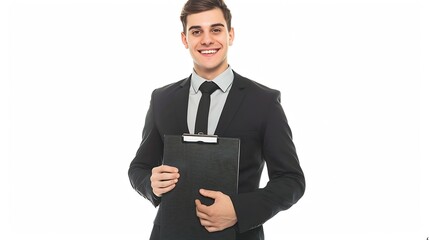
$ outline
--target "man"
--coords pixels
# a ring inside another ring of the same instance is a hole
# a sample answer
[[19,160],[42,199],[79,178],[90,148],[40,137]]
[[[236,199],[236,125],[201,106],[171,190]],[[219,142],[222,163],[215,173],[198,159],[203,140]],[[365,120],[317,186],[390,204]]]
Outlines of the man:
[[[230,196],[210,189],[201,189],[200,193],[204,196],[214,199],[214,205],[205,206],[199,200],[195,201],[196,213],[202,225],[210,232],[222,231],[227,228],[234,227],[238,239],[248,240],[264,239],[262,224],[280,211],[288,209],[302,197],[305,189],[304,175],[300,166],[288,124],[280,102],[280,92],[266,87],[258,83],[241,76],[232,70],[227,61],[228,48],[232,45],[234,38],[234,30],[231,26],[231,13],[222,0],[189,0],[182,9],[181,20],[183,25],[182,42],[189,51],[194,63],[194,70],[190,77],[158,89],[152,93],[150,106],[146,118],[141,144],[134,159],[131,163],[129,171],[129,178],[134,189],[157,206],[161,203],[163,194],[173,190],[180,179],[180,169],[162,164],[163,135],[181,135],[185,133],[195,133],[195,128],[198,105],[202,94],[199,88],[205,81],[214,82],[219,88],[210,96],[211,102],[208,120],[207,134],[215,134],[221,137],[230,137],[239,138],[241,142],[238,194]],[[265,161],[270,179],[265,188],[259,189],[259,183]],[[159,239],[159,210],[152,232],[151,239]]]

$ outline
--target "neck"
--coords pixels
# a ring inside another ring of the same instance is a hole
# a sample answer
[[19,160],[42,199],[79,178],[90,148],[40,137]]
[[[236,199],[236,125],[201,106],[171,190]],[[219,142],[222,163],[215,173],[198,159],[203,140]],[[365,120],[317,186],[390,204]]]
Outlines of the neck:
[[227,63],[223,65],[216,68],[210,69],[206,69],[198,68],[198,66],[194,66],[194,71],[201,77],[207,80],[212,80],[214,79],[226,70],[229,66]]

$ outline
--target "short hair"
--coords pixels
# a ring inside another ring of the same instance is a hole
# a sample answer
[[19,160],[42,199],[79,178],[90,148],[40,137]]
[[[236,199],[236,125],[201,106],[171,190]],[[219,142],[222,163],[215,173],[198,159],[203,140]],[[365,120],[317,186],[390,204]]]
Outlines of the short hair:
[[186,33],[187,17],[189,15],[198,13],[215,9],[215,8],[219,8],[222,12],[227,24],[227,30],[229,31],[231,28],[231,21],[232,17],[231,13],[229,9],[223,0],[188,0],[185,4],[182,10],[180,17],[183,27],[183,32]]

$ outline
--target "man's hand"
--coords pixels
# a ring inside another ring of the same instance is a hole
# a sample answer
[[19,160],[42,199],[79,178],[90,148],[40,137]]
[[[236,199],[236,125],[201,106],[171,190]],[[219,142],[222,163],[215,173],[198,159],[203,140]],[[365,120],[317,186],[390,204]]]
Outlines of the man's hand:
[[170,191],[175,187],[179,177],[180,177],[179,171],[177,168],[165,165],[161,165],[152,169],[152,174],[150,178],[151,182],[151,186],[154,194],[159,197],[160,197],[165,193]]
[[204,226],[207,231],[212,232],[221,231],[227,228],[232,226],[237,223],[237,219],[234,207],[231,200],[229,196],[222,193],[218,191],[213,191],[202,189],[200,189],[200,194],[206,197],[214,199],[214,203],[210,206],[203,205],[199,199],[195,200],[196,208],[196,213],[200,220],[201,225]]

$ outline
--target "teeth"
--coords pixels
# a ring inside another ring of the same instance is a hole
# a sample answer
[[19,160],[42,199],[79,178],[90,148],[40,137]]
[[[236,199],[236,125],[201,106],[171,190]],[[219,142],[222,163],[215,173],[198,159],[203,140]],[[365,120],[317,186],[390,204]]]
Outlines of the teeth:
[[217,50],[204,50],[200,52],[203,54],[213,54],[217,52]]

